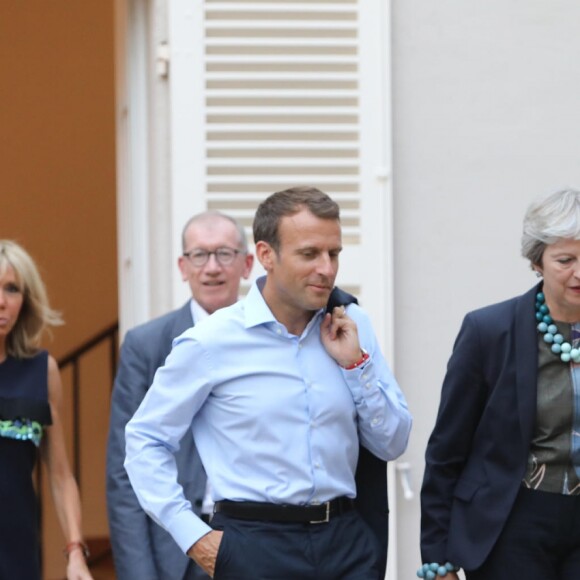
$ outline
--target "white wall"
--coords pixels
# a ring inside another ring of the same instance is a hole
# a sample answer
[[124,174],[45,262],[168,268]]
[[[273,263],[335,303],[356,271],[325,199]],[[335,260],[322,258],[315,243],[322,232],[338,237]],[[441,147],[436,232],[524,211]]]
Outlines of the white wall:
[[[580,187],[580,38],[576,32],[580,16],[580,4],[573,0],[489,0],[485,2],[393,0],[393,52],[395,279],[395,340],[397,376],[406,393],[415,421],[410,448],[404,458],[412,463],[412,484],[418,495],[424,466],[423,453],[435,418],[445,366],[463,315],[469,310],[525,291],[537,281],[518,252],[523,213],[528,203],[538,195],[566,186]],[[413,578],[419,562],[419,501],[398,500],[399,580]]]

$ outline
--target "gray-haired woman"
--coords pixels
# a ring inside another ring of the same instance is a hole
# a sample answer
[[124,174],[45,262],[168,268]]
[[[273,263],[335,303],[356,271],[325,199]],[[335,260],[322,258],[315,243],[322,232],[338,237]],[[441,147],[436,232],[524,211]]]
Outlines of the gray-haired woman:
[[524,221],[522,252],[542,281],[522,296],[469,313],[464,320],[448,364],[436,424],[427,446],[425,475],[421,495],[422,512],[421,535],[422,566],[417,575],[426,578],[457,578],[456,569],[461,566],[469,580],[504,580],[518,578],[529,580],[575,580],[580,577],[580,191],[568,189],[542,198],[529,206]]

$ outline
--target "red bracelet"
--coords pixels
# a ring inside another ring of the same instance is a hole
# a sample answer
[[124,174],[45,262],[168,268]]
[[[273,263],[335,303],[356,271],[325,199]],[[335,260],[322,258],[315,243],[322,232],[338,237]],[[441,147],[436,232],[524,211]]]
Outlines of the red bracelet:
[[360,366],[369,359],[369,354],[363,349],[361,349],[362,356],[361,357],[358,361],[348,366],[344,367],[341,367],[345,370],[352,370]]
[[86,560],[88,560],[90,553],[88,547],[84,542],[80,541],[72,541],[67,543],[64,549],[63,548],[63,553],[68,561],[71,552],[77,549],[81,550]]

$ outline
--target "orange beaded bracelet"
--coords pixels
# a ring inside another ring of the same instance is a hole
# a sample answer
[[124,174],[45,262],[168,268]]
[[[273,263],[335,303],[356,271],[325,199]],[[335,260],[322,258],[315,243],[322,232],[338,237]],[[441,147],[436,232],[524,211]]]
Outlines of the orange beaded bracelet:
[[64,549],[63,548],[63,553],[68,561],[71,552],[77,549],[81,550],[86,560],[89,558],[90,554],[88,547],[84,542],[80,541],[72,541],[67,543]]

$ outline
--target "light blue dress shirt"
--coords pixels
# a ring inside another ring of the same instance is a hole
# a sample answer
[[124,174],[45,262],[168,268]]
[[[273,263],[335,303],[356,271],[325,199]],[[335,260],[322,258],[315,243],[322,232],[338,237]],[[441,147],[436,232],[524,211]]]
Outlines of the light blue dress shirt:
[[320,339],[320,327],[324,311],[316,312],[301,336],[291,335],[274,317],[264,300],[259,288],[264,282],[263,278],[252,286],[247,297],[231,307],[222,309],[176,338],[165,365],[157,371],[153,384],[126,430],[126,468],[138,498],[145,511],[171,534],[184,552],[211,529],[194,514],[178,483],[173,453],[187,430],[191,431],[212,487],[213,500],[256,501],[302,505],[319,503],[341,496],[356,497],[355,474],[359,442],[383,460],[395,459],[405,450],[411,426],[411,419],[405,399],[380,350],[367,315],[355,303],[347,306],[347,313],[357,324],[360,345],[371,355],[365,364],[353,370],[344,370],[327,353]]

